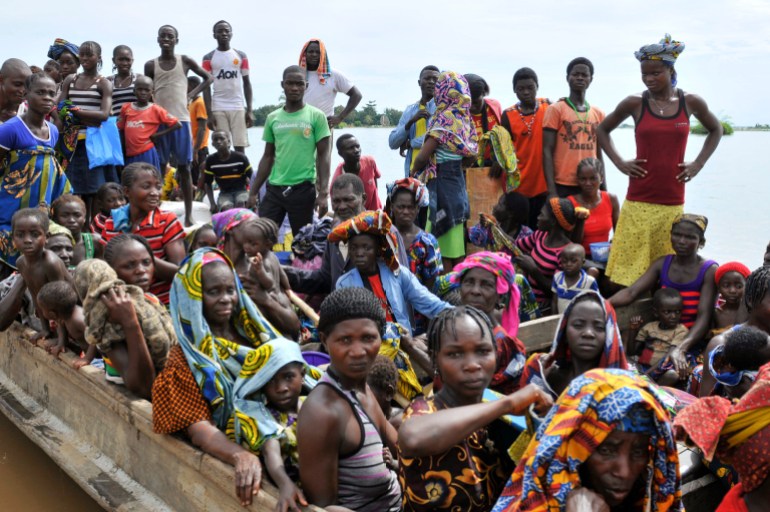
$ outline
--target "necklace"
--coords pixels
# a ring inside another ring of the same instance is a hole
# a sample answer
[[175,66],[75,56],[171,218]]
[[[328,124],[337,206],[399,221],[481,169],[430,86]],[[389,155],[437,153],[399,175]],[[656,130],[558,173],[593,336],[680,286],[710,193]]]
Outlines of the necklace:
[[[531,135],[532,131],[532,127],[535,121],[537,113],[539,109],[539,105],[536,101],[534,111],[530,114],[525,115],[521,111],[521,104],[519,101],[515,106],[517,112],[527,129],[525,136]],[[524,118],[532,116],[529,121]]]
[[584,116],[585,117],[581,118],[579,111],[569,98],[565,98],[568,105],[572,108],[576,115],[578,120],[579,121],[584,124],[587,124],[587,120],[589,115],[590,109],[590,104],[586,101],[584,102],[585,108]]
[[122,79],[122,81],[119,81],[120,77],[116,74],[113,79],[116,88],[125,88],[129,86],[133,82],[134,74],[132,73],[127,76],[127,77]]
[[650,100],[655,106],[659,111],[659,115],[663,115],[665,109],[671,104],[670,101],[670,97],[666,99],[666,105],[662,108],[659,103],[655,100],[651,94],[650,94],[649,98]]

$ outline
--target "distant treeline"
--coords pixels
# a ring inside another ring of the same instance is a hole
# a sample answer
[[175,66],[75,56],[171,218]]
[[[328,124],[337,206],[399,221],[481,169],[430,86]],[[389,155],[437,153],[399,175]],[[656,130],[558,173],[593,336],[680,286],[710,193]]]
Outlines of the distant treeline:
[[[378,112],[376,102],[370,100],[366,105],[361,108],[361,106],[346,117],[345,121],[339,126],[343,128],[347,126],[358,127],[381,126],[395,126],[401,118],[403,111],[386,107],[383,112]],[[254,110],[255,126],[264,126],[268,114],[273,111],[282,107],[283,103],[275,105],[264,105]],[[337,106],[334,113],[338,113],[343,110],[343,106]]]

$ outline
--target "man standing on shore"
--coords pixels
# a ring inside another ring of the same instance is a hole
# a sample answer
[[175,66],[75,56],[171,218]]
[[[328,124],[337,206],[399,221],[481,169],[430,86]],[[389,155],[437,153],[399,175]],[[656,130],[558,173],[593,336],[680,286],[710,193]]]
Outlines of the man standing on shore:
[[[154,87],[153,95],[155,103],[162,107],[182,123],[182,128],[167,134],[157,140],[156,144],[161,162],[161,172],[165,173],[166,165],[171,162],[177,167],[177,177],[183,195],[185,212],[184,226],[192,226],[192,206],[193,194],[190,167],[192,160],[193,145],[188,106],[188,98],[193,98],[203,90],[207,90],[212,80],[209,74],[198,65],[196,61],[185,55],[175,55],[174,50],[179,41],[177,28],[166,24],[158,30],[157,41],[161,49],[160,57],[145,62],[145,75],[153,79]],[[187,73],[191,70],[203,80],[200,85],[188,93]]]
[[403,157],[405,149],[405,177],[408,177],[413,157],[422,146],[427,127],[427,122],[435,111],[435,103],[433,99],[435,86],[439,76],[439,70],[436,66],[428,65],[421,70],[418,81],[421,92],[421,97],[419,101],[406,107],[397,126],[392,131],[389,136],[389,147],[394,150],[399,149]]
[[213,36],[217,41],[218,47],[204,56],[202,62],[203,69],[210,73],[213,79],[212,90],[204,89],[204,95],[208,116],[209,129],[227,131],[236,152],[244,153],[248,143],[247,129],[253,125],[252,99],[252,87],[250,82],[248,58],[244,52],[231,48],[232,26],[223,20],[216,23],[213,28]]
[[268,114],[262,138],[267,143],[249,194],[249,208],[257,205],[259,189],[267,181],[266,193],[259,207],[259,215],[270,219],[280,226],[287,214],[294,236],[304,226],[313,221],[313,210],[317,207],[319,216],[323,216],[328,209],[330,160],[330,129],[323,111],[305,103],[304,97],[307,86],[305,69],[295,65],[284,69],[281,85],[286,98],[285,106]]

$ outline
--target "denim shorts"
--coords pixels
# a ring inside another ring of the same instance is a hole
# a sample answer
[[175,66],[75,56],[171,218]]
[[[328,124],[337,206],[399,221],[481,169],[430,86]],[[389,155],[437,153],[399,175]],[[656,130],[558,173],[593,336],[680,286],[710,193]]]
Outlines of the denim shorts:
[[438,238],[456,225],[464,223],[469,218],[470,210],[465,178],[460,159],[438,163],[436,177],[428,182],[427,186],[430,196],[430,208],[429,219],[431,223],[431,233]]

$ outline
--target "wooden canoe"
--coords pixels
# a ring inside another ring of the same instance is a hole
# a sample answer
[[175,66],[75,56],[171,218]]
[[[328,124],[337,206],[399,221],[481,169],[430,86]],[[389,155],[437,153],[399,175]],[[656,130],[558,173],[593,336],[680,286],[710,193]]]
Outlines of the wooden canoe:
[[[26,435],[39,446],[93,498],[106,510],[140,512],[186,511],[244,511],[236,497],[232,467],[202,452],[180,438],[152,432],[152,406],[148,401],[135,398],[122,387],[105,382],[103,371],[87,366],[77,371],[69,365],[75,356],[64,353],[59,360],[28,341],[32,332],[16,324],[0,335],[0,410]],[[265,481],[264,474],[262,487],[249,510],[274,510],[278,490]],[[321,510],[309,506],[306,510]]]

